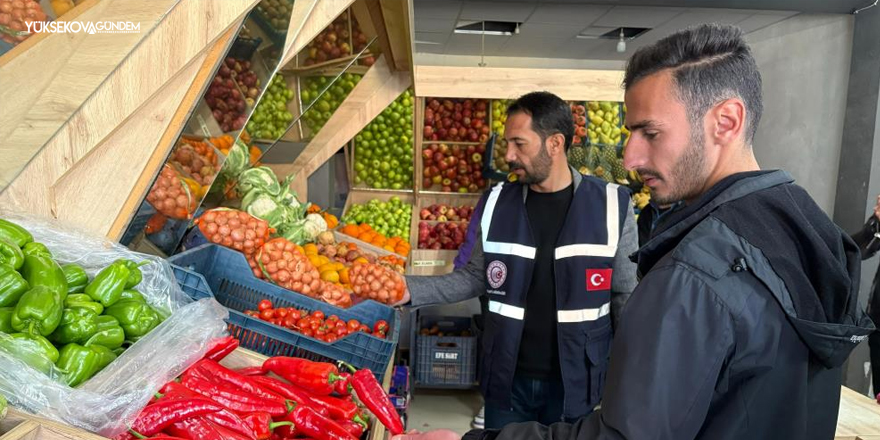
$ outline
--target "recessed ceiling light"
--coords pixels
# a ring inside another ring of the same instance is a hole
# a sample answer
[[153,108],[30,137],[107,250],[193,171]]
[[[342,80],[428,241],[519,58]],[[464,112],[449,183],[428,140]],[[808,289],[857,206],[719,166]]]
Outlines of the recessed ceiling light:
[[498,36],[510,36],[519,33],[519,25],[522,23],[516,22],[486,21],[462,21],[457,23],[454,33],[459,34],[493,35]]

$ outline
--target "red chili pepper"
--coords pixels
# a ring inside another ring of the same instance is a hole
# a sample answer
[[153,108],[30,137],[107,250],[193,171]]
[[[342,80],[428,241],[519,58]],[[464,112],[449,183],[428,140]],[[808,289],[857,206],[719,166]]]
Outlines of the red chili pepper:
[[351,374],[344,372],[340,372],[339,375],[341,379],[334,383],[334,391],[341,396],[349,396],[351,393],[351,387],[350,382]]
[[402,422],[388,395],[379,383],[373,374],[369,369],[361,369],[353,374],[351,380],[351,384],[358,398],[393,435],[403,434],[404,430]]
[[365,429],[363,425],[352,420],[337,420],[337,423],[345,429],[351,434],[358,438],[362,435]]
[[170,425],[179,421],[220,411],[223,407],[207,399],[201,398],[191,398],[175,400],[161,400],[144,408],[132,425],[130,431],[135,436],[140,438],[157,434]]
[[223,359],[232,352],[239,346],[239,341],[230,335],[222,338],[218,338],[211,341],[211,345],[203,358],[212,360],[218,362]]
[[272,417],[270,414],[263,412],[255,412],[247,415],[243,417],[244,422],[251,428],[254,436],[257,440],[266,440],[271,437],[274,429],[281,426],[291,426],[294,424],[290,421],[273,422]]
[[354,436],[336,422],[319,414],[312,408],[304,406],[299,406],[292,411],[290,419],[292,418],[297,431],[308,436],[318,440],[357,440],[357,437]]
[[322,395],[330,395],[334,390],[334,382],[340,380],[338,368],[331,363],[315,362],[304,359],[287,357],[271,357],[263,363],[263,371],[270,371],[284,378],[293,384],[305,389],[312,393]]
[[236,372],[242,375],[247,376],[262,376],[266,374],[266,372],[262,370],[262,367],[246,367],[234,370]]
[[350,420],[361,423],[366,423],[359,419],[359,412],[360,408],[353,402],[349,402],[344,400],[328,396],[312,396],[311,398],[317,408],[325,408],[329,413],[330,418],[334,420]]
[[313,399],[314,396],[307,392],[307,391],[284,382],[276,378],[267,376],[259,376],[251,378],[256,382],[263,387],[293,402],[297,405],[309,406],[315,408],[321,415],[329,416],[328,410],[322,407],[318,407],[316,402]]
[[148,438],[151,440],[187,440],[180,437],[177,437],[164,434],[159,435]]
[[173,435],[181,437],[190,440],[247,440],[248,438],[230,430],[224,428],[213,423],[202,417],[197,417],[174,423],[166,429]]
[[[253,435],[252,431],[238,415],[225,408],[221,411],[205,415],[204,417],[215,424],[222,427],[233,431],[246,437],[251,440],[256,440]],[[171,382],[163,387],[165,399],[175,399],[197,397],[203,397],[178,382]]]
[[238,389],[232,388],[225,384],[208,381],[193,375],[184,376],[183,384],[188,388],[219,403],[231,411],[238,413],[247,413],[263,411],[267,412],[275,416],[281,416],[285,415],[289,412],[285,401],[281,400],[273,400],[261,398],[251,395]]
[[255,382],[252,377],[244,376],[213,361],[205,359],[200,361],[191,367],[189,372],[210,381],[223,383],[246,392],[265,399],[283,401],[283,399],[277,394],[265,389]]

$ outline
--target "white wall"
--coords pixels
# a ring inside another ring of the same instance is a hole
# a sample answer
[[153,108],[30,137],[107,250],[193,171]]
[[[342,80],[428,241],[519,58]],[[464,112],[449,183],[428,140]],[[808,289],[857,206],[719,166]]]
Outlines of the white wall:
[[747,39],[752,49],[762,75],[764,111],[754,145],[754,150],[760,165],[765,169],[780,168],[788,170],[830,216],[833,211],[849,75],[853,28],[852,16],[846,15],[823,15],[801,14],[747,35]]

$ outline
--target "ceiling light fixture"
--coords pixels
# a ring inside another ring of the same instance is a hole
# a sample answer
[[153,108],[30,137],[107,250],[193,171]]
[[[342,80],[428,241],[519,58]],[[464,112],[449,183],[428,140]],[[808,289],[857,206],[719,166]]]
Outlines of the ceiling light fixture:
[[620,38],[618,42],[616,47],[616,51],[619,53],[624,53],[626,50],[626,43],[624,35],[624,31],[622,27],[620,33]]

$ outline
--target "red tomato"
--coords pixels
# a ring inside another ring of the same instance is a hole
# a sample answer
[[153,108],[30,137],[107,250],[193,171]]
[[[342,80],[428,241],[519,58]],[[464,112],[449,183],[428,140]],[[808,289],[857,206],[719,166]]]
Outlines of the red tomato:
[[262,311],[273,308],[273,305],[271,301],[267,299],[264,299],[259,302],[258,307],[258,311]]
[[377,331],[379,332],[374,333],[374,337],[375,336],[381,339],[385,339],[386,337],[386,333],[382,331]]
[[303,316],[302,315],[299,310],[298,310],[294,308],[289,308],[289,315],[294,317],[294,320],[301,320],[299,319]]
[[288,315],[283,318],[283,326],[287,328],[294,328],[296,324],[296,320],[294,319],[292,315]]
[[261,319],[266,320],[270,320],[275,317],[274,310],[275,309],[263,309],[260,315]]
[[322,336],[326,334],[326,328],[322,327],[320,327],[315,330],[315,335],[318,336]]
[[314,331],[318,330],[321,325],[321,323],[315,320],[311,320],[313,321],[310,321],[309,327]]
[[347,328],[347,326],[346,322],[342,321],[337,321],[334,326],[336,328]]
[[344,327],[337,327],[335,330],[335,334],[340,337],[347,335],[349,333],[347,328],[343,326]]
[[378,320],[380,321],[376,321],[373,327],[373,332],[386,332],[387,334],[388,328],[388,323],[384,320]]
[[300,329],[304,329],[309,328],[310,324],[310,321],[306,318],[302,318],[297,321],[297,325],[296,326]]
[[276,315],[277,316],[283,318],[289,315],[289,310],[286,308],[278,308],[275,313]]
[[312,330],[307,328],[307,329],[302,330],[302,334],[309,337],[314,337],[314,334]]
[[337,335],[333,333],[330,333],[325,336],[325,341],[328,343],[333,343],[339,339]]
[[369,334],[371,332],[370,328],[366,325],[365,324],[361,324],[359,328],[359,331]]
[[360,322],[354,319],[350,319],[347,324],[347,328],[352,331],[357,331],[361,326]]
[[317,311],[312,312],[311,316],[320,320],[323,320],[325,316],[323,312],[319,310],[315,310]]
[[330,321],[334,321],[334,322],[339,320],[339,318],[338,316],[334,314],[335,315],[331,315],[325,320]]

